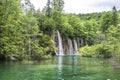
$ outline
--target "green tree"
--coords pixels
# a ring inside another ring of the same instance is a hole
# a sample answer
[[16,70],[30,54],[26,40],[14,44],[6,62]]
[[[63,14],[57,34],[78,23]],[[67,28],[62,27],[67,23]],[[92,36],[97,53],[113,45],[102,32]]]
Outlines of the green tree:
[[101,29],[103,33],[104,33],[106,38],[107,38],[107,32],[106,32],[108,28],[109,28],[112,23],[112,16],[111,18],[112,14],[109,12],[107,12],[103,14],[101,18]]
[[[20,1],[18,0],[19,1],[7,0],[2,0],[2,4],[1,7],[4,11],[4,14],[2,14],[2,21],[1,19],[0,23],[2,23],[1,27],[0,25],[1,29],[0,44],[0,52],[1,52],[0,54],[4,56],[2,57],[8,58],[6,57],[10,57],[17,54],[18,52],[18,41],[20,40],[19,35],[20,37],[20,33],[18,33],[19,31],[17,30],[21,29],[20,24],[21,21],[20,21],[22,13],[20,6],[19,8],[20,4]],[[1,11],[0,13],[2,13]]]
[[62,0],[53,0],[52,5],[53,9],[58,11],[61,12],[62,12],[64,5],[64,1]]
[[96,21],[97,20],[92,19],[90,20],[85,22],[84,25],[84,32],[85,36],[84,36],[86,41],[87,41],[89,45],[93,45],[95,42],[98,35],[98,33],[97,33],[99,29],[99,27]]
[[117,26],[118,22],[118,15],[116,7],[114,5],[112,12],[112,24],[115,26]]
[[51,8],[50,7],[51,3],[50,5],[50,0],[48,0],[46,8],[46,16],[50,17],[51,13]]

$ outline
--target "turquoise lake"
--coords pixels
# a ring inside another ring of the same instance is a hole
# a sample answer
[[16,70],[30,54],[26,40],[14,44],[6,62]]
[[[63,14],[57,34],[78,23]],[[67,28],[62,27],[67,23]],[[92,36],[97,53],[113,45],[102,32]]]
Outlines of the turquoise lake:
[[0,62],[0,80],[120,80],[120,62],[116,62],[116,61],[110,59],[86,58],[81,57],[77,56],[58,56],[51,58],[52,59],[37,61],[31,61],[17,62],[13,61],[7,62]]

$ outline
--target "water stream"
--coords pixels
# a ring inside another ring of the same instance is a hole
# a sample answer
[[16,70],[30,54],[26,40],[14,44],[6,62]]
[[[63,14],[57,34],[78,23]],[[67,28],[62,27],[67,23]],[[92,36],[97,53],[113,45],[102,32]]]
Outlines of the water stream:
[[73,55],[74,51],[73,49],[73,45],[71,39],[68,39],[68,49],[69,47],[68,55]]
[[58,50],[57,55],[64,55],[62,42],[62,39],[59,31],[57,29],[58,39]]
[[[66,45],[68,47],[68,51],[66,52],[68,56],[69,55],[78,55],[78,45],[79,45],[76,39],[72,40],[72,39],[67,38],[68,45]],[[58,50],[57,51],[55,50],[56,55],[64,55],[65,54],[64,51],[65,49],[63,49],[63,43],[64,45],[65,43],[66,42],[62,43],[62,40],[60,32],[57,30],[57,34],[58,40],[56,42],[58,43],[57,48],[58,46]],[[64,47],[65,48],[65,46]]]
[[78,47],[77,42],[74,38],[74,54],[77,55],[78,55]]

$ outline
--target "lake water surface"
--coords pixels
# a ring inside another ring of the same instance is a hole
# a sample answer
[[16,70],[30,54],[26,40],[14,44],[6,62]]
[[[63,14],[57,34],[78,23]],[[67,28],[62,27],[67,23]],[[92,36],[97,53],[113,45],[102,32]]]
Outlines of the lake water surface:
[[34,61],[16,62],[0,62],[0,80],[120,80],[120,64],[117,62],[110,59],[106,59],[88,58],[84,58],[77,56],[61,56],[57,57],[53,57],[53,58],[48,60]]

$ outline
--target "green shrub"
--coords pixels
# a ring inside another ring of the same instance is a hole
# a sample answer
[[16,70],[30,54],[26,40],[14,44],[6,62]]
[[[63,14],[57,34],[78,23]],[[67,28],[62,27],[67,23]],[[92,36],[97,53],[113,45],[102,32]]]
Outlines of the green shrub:
[[86,57],[99,57],[108,58],[112,57],[113,50],[113,46],[109,44],[96,44],[98,45],[89,46],[85,46],[81,48],[80,48],[79,52],[80,50],[80,55]]
[[80,53],[81,56],[88,57],[93,57],[95,55],[96,51],[95,46],[85,46],[79,49]]
[[113,46],[108,44],[99,44],[96,49],[98,56],[99,57],[109,58],[112,57],[113,50]]

